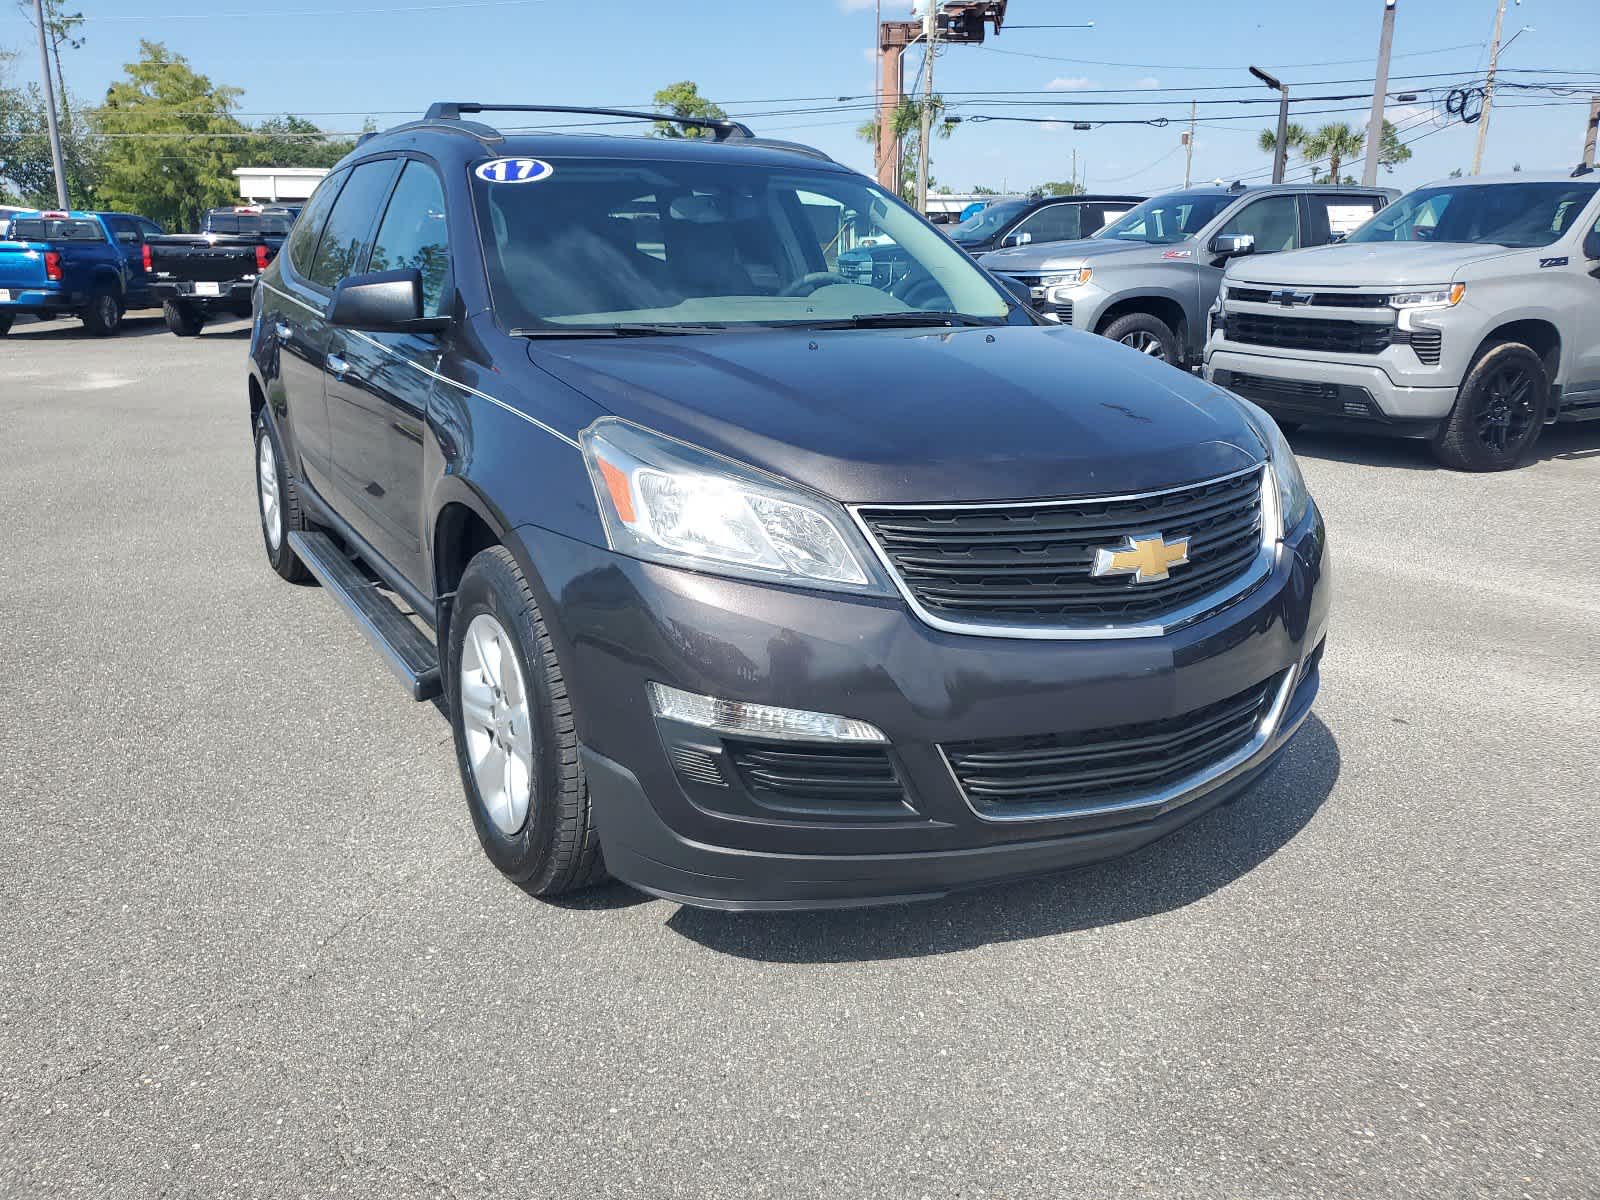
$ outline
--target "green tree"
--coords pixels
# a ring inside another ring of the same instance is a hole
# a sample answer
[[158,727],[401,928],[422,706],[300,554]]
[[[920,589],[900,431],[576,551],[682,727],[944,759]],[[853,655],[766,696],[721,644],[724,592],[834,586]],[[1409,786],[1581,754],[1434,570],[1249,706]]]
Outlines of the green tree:
[[[724,119],[727,115],[725,110],[699,93],[697,85],[692,81],[684,80],[669,85],[657,91],[652,100],[657,111],[670,113],[675,116],[709,119]],[[705,128],[680,126],[671,122],[655,122],[653,131],[656,136],[675,138],[712,137],[714,132]]]
[[[890,127],[893,137],[900,146],[901,174],[899,191],[902,199],[914,204],[918,166],[921,149],[920,121],[924,103],[931,109],[931,127],[934,137],[947,140],[953,132],[953,125],[941,119],[946,106],[942,96],[936,94],[927,101],[904,98],[890,115]],[[857,127],[857,136],[875,147],[878,140],[878,121],[874,120]],[[930,193],[937,187],[930,170],[928,185]]]
[[1387,171],[1392,172],[1395,166],[1411,159],[1413,153],[1410,147],[1401,141],[1393,122],[1383,119],[1378,162]]
[[[1339,170],[1342,162],[1361,156],[1365,138],[1347,123],[1328,123],[1304,140],[1303,154],[1309,161],[1327,160],[1326,182],[1339,182]],[[1313,179],[1317,172],[1313,167]]]
[[186,58],[169,52],[163,44],[141,40],[139,60],[125,65],[125,77],[108,87],[105,102],[92,116],[107,142],[98,189],[101,204],[141,213],[172,228],[195,227],[204,209],[230,202],[238,193],[232,173],[247,132],[233,115],[241,89],[216,84],[191,69]]
[[1052,197],[1077,195],[1085,192],[1084,185],[1069,181],[1056,181],[1043,183],[1038,190],[1045,196]]
[[243,141],[240,152],[241,164],[282,167],[331,167],[354,148],[355,140],[347,138],[331,137],[316,124],[297,116],[288,114],[264,120],[253,128],[254,136]]
[[992,196],[1000,194],[997,190],[988,186],[979,184],[972,187],[971,194],[977,196]]
[[[42,0],[47,42],[56,80],[58,101],[58,117],[63,124],[71,123],[71,111],[60,51],[63,45],[73,49],[81,48],[86,40],[76,32],[86,21],[81,11],[69,13],[63,11],[63,0]],[[30,26],[37,31],[32,0],[16,0],[16,8],[25,15]]]
[[[15,200],[38,207],[55,207],[57,199],[44,96],[37,83],[19,87],[15,79],[15,55],[0,51],[0,179],[10,184],[0,189]],[[98,146],[80,119],[60,127],[69,203],[78,207],[92,207],[98,162]]]
[[[1304,128],[1294,123],[1289,123],[1286,128],[1286,138],[1287,152],[1292,153],[1302,148],[1306,143],[1308,136]],[[1264,154],[1275,155],[1277,148],[1277,137],[1275,127],[1261,130],[1257,140],[1258,147]]]

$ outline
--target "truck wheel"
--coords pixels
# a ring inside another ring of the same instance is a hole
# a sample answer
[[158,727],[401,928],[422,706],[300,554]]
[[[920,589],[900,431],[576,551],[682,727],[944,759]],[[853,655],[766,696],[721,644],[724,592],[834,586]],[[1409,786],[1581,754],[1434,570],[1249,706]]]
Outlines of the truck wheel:
[[474,556],[459,583],[449,625],[445,678],[458,762],[470,814],[485,853],[498,869],[534,895],[554,895],[602,882],[606,874],[590,812],[586,784],[580,764],[572,710],[554,647],[530,588],[511,553],[497,545]]
[[14,319],[13,314],[0,314],[0,338],[8,334],[12,326]]
[[93,336],[104,337],[114,334],[120,326],[124,310],[119,295],[110,288],[102,287],[93,293],[88,305],[81,311],[81,318],[87,331]]
[[1526,344],[1502,341],[1489,347],[1475,362],[1461,385],[1456,402],[1433,446],[1436,459],[1449,468],[1466,471],[1499,471],[1522,465],[1540,435],[1549,392],[1549,378],[1542,358]]
[[288,532],[307,529],[292,478],[288,474],[275,432],[264,416],[257,415],[255,431],[258,504],[264,544],[270,565],[279,576],[288,582],[301,583],[311,580],[310,572],[288,544]]
[[180,337],[193,337],[199,334],[205,322],[204,315],[188,305],[173,301],[165,301],[163,305],[163,315],[168,329],[174,334]]
[[1102,330],[1103,336],[1175,366],[1180,365],[1181,353],[1177,336],[1167,324],[1155,316],[1142,313],[1130,313],[1115,320]]

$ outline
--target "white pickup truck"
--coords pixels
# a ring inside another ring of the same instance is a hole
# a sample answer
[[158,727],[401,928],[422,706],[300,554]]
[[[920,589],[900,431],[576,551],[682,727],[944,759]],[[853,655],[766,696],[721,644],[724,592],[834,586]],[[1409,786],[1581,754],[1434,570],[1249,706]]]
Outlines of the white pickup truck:
[[1600,419],[1600,172],[1570,175],[1525,173],[1443,181],[1415,190],[1384,209],[1339,244],[1231,261],[1210,317],[1205,363],[1206,378],[1268,409],[1284,426],[1317,421],[1429,439],[1441,463],[1462,470],[1501,470],[1526,462],[1543,426],[1558,420]]

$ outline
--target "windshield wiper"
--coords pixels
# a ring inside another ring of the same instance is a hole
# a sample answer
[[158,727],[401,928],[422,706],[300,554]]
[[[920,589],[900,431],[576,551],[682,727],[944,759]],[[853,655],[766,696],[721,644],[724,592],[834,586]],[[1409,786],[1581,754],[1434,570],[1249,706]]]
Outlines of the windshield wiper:
[[619,324],[521,327],[510,330],[512,336],[534,339],[608,338],[615,337],[668,336],[712,333],[725,330],[727,326],[716,324]]
[[861,314],[852,317],[804,322],[806,328],[823,329],[886,328],[936,326],[989,326],[1003,323],[1000,319],[977,317],[955,312],[935,312],[923,310]]

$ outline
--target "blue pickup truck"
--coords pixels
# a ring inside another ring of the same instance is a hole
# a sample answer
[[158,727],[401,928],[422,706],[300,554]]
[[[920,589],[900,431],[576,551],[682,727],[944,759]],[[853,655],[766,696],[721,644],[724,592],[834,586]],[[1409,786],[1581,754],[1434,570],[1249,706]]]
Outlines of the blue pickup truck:
[[155,301],[150,291],[146,239],[163,234],[161,227],[144,217],[120,213],[47,211],[13,214],[0,228],[0,334],[7,334],[17,314],[30,314],[44,318],[76,314],[91,334],[104,337],[117,331],[127,308],[150,307]]

